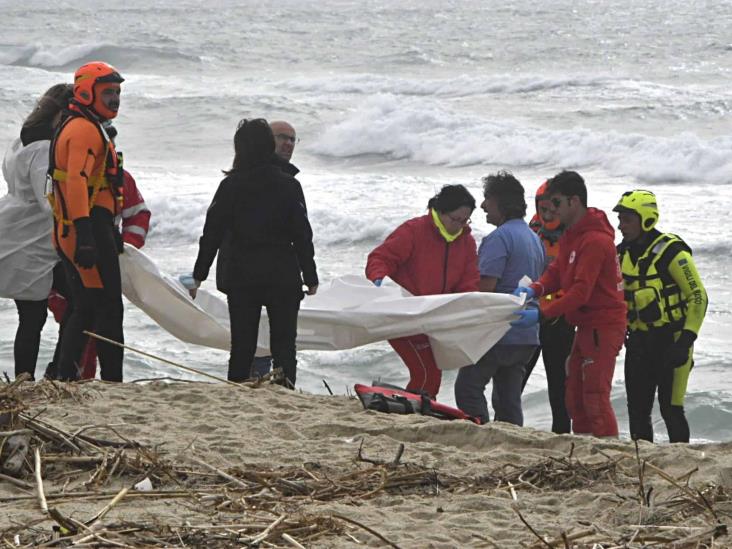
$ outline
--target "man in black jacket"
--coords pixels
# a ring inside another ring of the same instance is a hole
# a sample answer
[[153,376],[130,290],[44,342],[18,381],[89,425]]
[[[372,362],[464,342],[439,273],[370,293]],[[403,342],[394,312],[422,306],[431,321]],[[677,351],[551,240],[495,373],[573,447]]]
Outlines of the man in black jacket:
[[261,307],[266,306],[270,324],[270,344],[275,366],[283,369],[286,386],[294,387],[296,376],[295,342],[299,307],[303,294],[303,283],[307,286],[309,295],[315,295],[318,284],[311,230],[302,198],[302,190],[298,181],[280,169],[273,157],[275,142],[270,126],[262,119],[243,121],[235,134],[235,155],[233,167],[221,183],[208,210],[193,275],[198,282],[206,279],[211,265],[225,237],[229,237],[229,257],[223,266],[223,280],[226,286],[231,324],[232,342],[228,376],[230,381],[241,381],[250,377],[252,362],[256,348]]
[[280,165],[283,170],[294,177],[298,174],[300,170],[290,162],[294,151],[295,146],[299,141],[295,130],[292,125],[284,121],[273,121],[270,124],[275,140],[275,154],[282,161]]

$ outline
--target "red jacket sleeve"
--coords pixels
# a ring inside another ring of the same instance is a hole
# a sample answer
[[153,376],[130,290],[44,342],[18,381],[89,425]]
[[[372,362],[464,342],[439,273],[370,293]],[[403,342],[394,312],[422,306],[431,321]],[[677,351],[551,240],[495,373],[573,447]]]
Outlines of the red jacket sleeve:
[[412,253],[414,242],[414,235],[412,229],[405,223],[400,226],[393,232],[389,235],[385,241],[368,255],[366,269],[366,277],[370,280],[382,279],[387,276],[393,276],[401,265],[409,258]]
[[559,290],[560,289],[559,264],[560,260],[556,260],[549,264],[549,265],[538,281],[534,282],[530,286],[535,292],[538,297],[551,294]]
[[480,276],[478,265],[478,260],[477,249],[473,237],[469,235],[469,240],[465,243],[466,251],[466,260],[462,278],[454,290],[455,293],[478,291]]
[[149,227],[151,213],[147,207],[142,196],[137,187],[134,178],[126,171],[124,171],[123,187],[124,207],[122,214],[122,235],[124,241],[138,248],[144,246],[146,237]]
[[[544,316],[552,318],[557,317],[578,309],[589,301],[608,252],[605,246],[598,242],[588,241],[576,252],[576,263],[574,279],[568,288],[561,288],[564,292],[562,298],[541,303],[541,311]],[[616,249],[611,245],[613,255]]]

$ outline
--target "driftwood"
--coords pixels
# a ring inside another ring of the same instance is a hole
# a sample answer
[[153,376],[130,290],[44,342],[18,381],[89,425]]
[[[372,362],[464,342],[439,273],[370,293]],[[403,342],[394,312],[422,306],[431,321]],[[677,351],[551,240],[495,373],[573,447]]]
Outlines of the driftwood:
[[[637,448],[636,454],[598,455],[586,462],[576,456],[573,445],[565,456],[552,455],[526,463],[498,463],[476,475],[467,470],[454,475],[408,462],[409,452],[401,442],[379,455],[372,449],[367,457],[362,442],[351,464],[303,463],[285,467],[251,464],[230,467],[211,463],[190,448],[172,456],[129,438],[123,424],[101,424],[70,428],[44,420],[33,409],[52,399],[86,400],[94,386],[41,382],[34,384],[19,382],[0,384],[0,413],[11,419],[0,427],[0,443],[13,433],[29,434],[32,453],[19,479],[0,474],[0,483],[11,483],[16,495],[2,497],[0,501],[39,510],[33,520],[0,529],[0,542],[13,547],[136,547],[233,546],[290,547],[336,546],[346,542],[399,548],[399,540],[378,531],[378,526],[359,517],[358,505],[365,500],[394,495],[429,499],[441,494],[495,494],[516,511],[515,541],[534,548],[584,549],[592,547],[634,549],[642,547],[704,547],[727,535],[730,496],[722,486],[691,484],[693,470],[676,477],[643,457]],[[617,502],[640,511],[626,524],[573,521],[550,530],[536,520],[523,502],[529,495],[574,490],[606,489],[608,483],[615,488]],[[179,509],[190,509],[196,520],[177,520],[169,518],[123,519],[131,508],[175,499]],[[353,506],[353,513],[305,512],[312,502],[336,502]],[[132,487],[147,477],[154,487],[146,492]],[[481,546],[502,545],[476,534]],[[33,493],[17,493],[18,487]]]

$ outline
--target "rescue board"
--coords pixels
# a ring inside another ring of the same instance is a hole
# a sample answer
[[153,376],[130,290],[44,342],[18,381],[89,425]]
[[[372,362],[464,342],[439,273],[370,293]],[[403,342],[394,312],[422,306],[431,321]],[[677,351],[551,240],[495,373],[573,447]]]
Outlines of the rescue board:
[[374,382],[371,386],[356,384],[354,389],[365,409],[378,411],[386,413],[409,414],[413,413],[435,417],[448,420],[458,419],[469,420],[479,425],[483,423],[480,419],[466,414],[461,410],[438,402],[424,394],[411,392],[404,389],[386,384],[381,384]]

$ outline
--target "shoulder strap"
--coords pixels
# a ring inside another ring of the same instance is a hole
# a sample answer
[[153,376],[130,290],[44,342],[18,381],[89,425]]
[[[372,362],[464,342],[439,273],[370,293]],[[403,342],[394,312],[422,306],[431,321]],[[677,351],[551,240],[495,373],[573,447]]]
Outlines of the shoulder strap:
[[662,234],[652,242],[649,247],[649,252],[643,257],[638,260],[639,272],[639,277],[643,285],[647,277],[647,274],[650,267],[655,261],[659,253],[663,253],[669,242],[673,241],[674,235]]
[[74,118],[80,116],[79,114],[68,109],[64,109],[63,114],[64,118],[55,130],[49,146],[49,158],[47,174],[52,177],[56,168],[55,159],[55,150],[57,141],[60,134],[64,127]]
[[691,254],[692,250],[685,242],[675,235],[669,235],[671,242],[664,249],[656,262],[657,270],[662,277],[668,277],[668,269],[672,261],[680,252],[685,251]]

